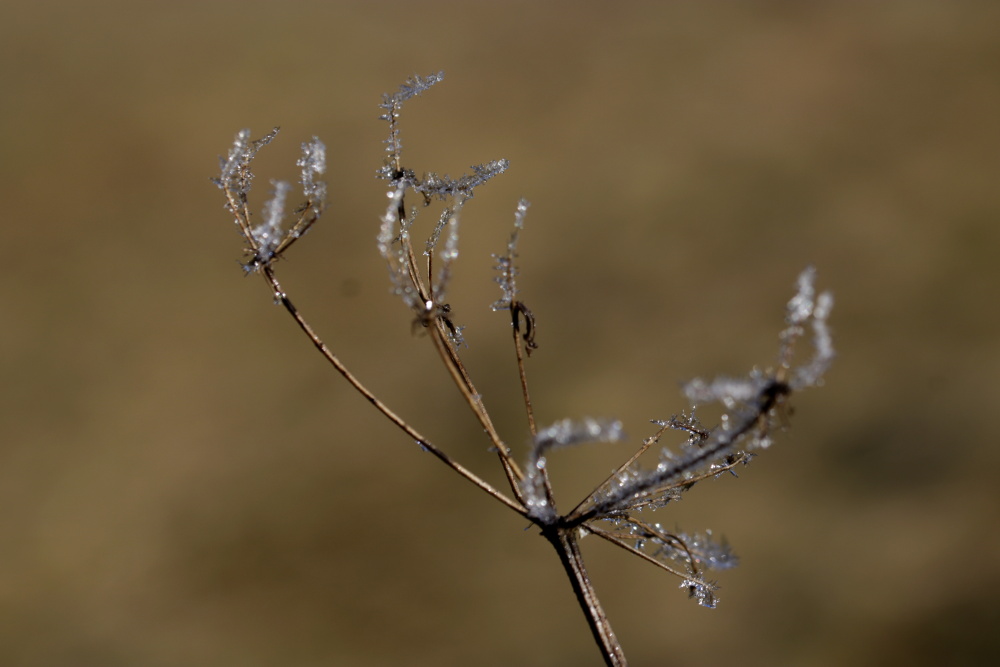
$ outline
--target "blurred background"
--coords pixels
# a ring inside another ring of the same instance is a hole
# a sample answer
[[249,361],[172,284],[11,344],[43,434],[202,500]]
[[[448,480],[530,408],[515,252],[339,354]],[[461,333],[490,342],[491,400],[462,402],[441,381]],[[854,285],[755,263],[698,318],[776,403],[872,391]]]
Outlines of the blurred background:
[[520,248],[522,298],[537,314],[539,349],[528,366],[539,422],[586,416],[621,418],[633,442],[558,453],[550,462],[567,509],[662,420],[685,409],[681,381],[770,364],[796,275],[810,262],[837,298],[832,320],[839,357],[823,388],[795,397],[790,430],[736,479],[706,482],[654,517],[664,525],[725,535],[743,562],[720,576],[720,607],[702,610],[664,573],[603,543],[582,543],[592,578],[634,665],[996,665],[1000,555],[996,417],[1000,363],[1000,5],[983,2],[794,3],[420,2],[10,2],[0,9],[0,174],[6,282],[0,328],[0,664],[23,666],[597,665],[601,661],[554,553],[516,516],[471,488],[401,436],[327,367],[257,278],[241,275],[241,243],[210,179],[239,128],[283,130],[256,162],[258,211],[271,178],[294,179],[298,145],[316,134],[328,144],[329,213],[277,268],[287,291],[343,360],[398,412],[455,457],[499,484],[498,466],[431,349],[389,287],[374,243],[385,187],[373,177],[384,156],[378,101],[410,75],[446,71],[446,81],[402,110],[405,164],[458,176],[471,165],[506,156],[512,167],[467,205],[451,299],[456,322],[467,326],[466,361],[506,440],[523,456],[526,436],[506,318],[487,309],[498,296],[489,254],[504,249],[518,197],[532,202]]

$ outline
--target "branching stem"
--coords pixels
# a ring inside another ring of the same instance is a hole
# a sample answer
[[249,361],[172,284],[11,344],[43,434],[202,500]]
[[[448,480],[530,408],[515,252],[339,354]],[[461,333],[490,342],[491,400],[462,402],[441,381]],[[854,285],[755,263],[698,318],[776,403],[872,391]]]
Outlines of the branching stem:
[[410,437],[421,447],[432,454],[450,468],[494,498],[524,517],[528,515],[523,505],[511,499],[450,457],[396,414],[355,377],[314,331],[282,289],[270,265],[265,265],[261,272],[277,300],[279,300],[301,329],[324,357],[348,382],[359,393],[391,422]]
[[[503,441],[496,429],[484,404],[454,346],[449,341],[445,323],[433,312],[427,312],[424,316],[432,318],[433,326],[428,323],[435,347],[457,388],[484,429],[499,457],[510,487],[518,500],[524,502],[518,482],[523,479],[523,474],[517,464],[511,457],[509,449]],[[422,304],[431,304],[432,308],[437,305],[436,297],[426,285],[417,266],[416,256],[408,235],[402,235],[401,240],[405,251],[408,274]],[[427,269],[429,282],[432,264],[429,258]],[[401,203],[398,214],[403,215],[405,209]],[[406,219],[400,218],[399,222],[401,229]]]
[[[412,76],[395,95],[384,95],[382,106],[389,124],[388,157],[379,175],[393,185],[378,237],[378,249],[388,263],[394,288],[425,328],[450,377],[496,450],[513,497],[499,490],[451,458],[386,405],[355,377],[316,333],[287,296],[276,277],[272,264],[318,220],[324,208],[326,185],[313,179],[325,170],[325,146],[316,138],[303,146],[301,183],[306,202],[294,211],[291,229],[280,231],[288,183],[276,182],[273,197],[266,206],[264,223],[253,227],[247,197],[253,175],[249,165],[258,149],[272,140],[278,129],[253,142],[248,129],[239,132],[228,158],[222,158],[220,177],[212,180],[224,191],[228,207],[246,242],[244,271],[261,273],[271,292],[330,365],[391,423],[458,475],[539,528],[556,551],[607,666],[622,667],[628,664],[585,568],[578,540],[589,532],[677,576],[703,606],[714,606],[715,583],[704,580],[703,569],[735,564],[725,542],[713,544],[709,534],[689,538],[641,521],[635,514],[645,507],[661,507],[701,480],[714,477],[750,460],[753,447],[765,445],[769,428],[780,418],[781,406],[794,391],[818,384],[835,355],[826,319],[834,301],[829,293],[816,294],[812,267],[800,274],[797,293],[789,303],[776,372],[753,371],[746,379],[719,378],[710,383],[695,381],[684,390],[693,403],[719,401],[728,410],[719,428],[703,431],[693,412],[659,423],[661,427],[568,513],[559,515],[545,455],[550,449],[588,442],[614,442],[622,439],[621,422],[591,419],[561,421],[539,431],[528,386],[525,358],[536,348],[534,315],[516,296],[516,245],[529,202],[520,200],[506,254],[494,256],[503,298],[492,305],[493,310],[509,309],[522,398],[533,445],[524,470],[514,462],[461,358],[462,332],[452,321],[446,295],[451,266],[458,254],[458,212],[474,188],[507,169],[506,159],[472,167],[472,173],[457,180],[430,173],[421,178],[402,166],[397,118],[402,103],[442,80],[443,72],[426,77]],[[413,218],[407,216],[403,197],[409,189],[423,196],[427,204],[434,198],[452,202],[427,242],[426,265],[419,264],[410,236]],[[644,471],[637,461],[672,428],[688,433],[688,443],[679,455],[664,447],[656,469]],[[795,341],[804,334],[811,323],[816,354],[810,363],[791,369]],[[435,276],[433,248],[447,228],[440,269]]]

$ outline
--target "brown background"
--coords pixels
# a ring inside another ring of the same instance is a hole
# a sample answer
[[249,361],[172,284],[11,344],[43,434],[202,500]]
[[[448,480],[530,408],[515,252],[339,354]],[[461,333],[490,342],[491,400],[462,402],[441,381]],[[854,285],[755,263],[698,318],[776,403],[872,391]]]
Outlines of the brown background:
[[[600,661],[553,553],[517,517],[475,492],[393,430],[323,364],[257,280],[240,276],[240,243],[209,179],[238,128],[285,128],[259,160],[258,196],[272,177],[293,178],[297,144],[317,133],[329,147],[330,213],[280,268],[287,289],[348,364],[397,410],[456,457],[496,481],[496,465],[429,348],[388,288],[373,244],[385,186],[372,177],[382,158],[378,98],[411,74],[446,70],[446,82],[404,109],[403,138],[410,166],[458,174],[472,164],[507,156],[513,167],[467,206],[452,305],[470,340],[467,360],[504,436],[522,453],[525,434],[504,317],[486,309],[497,296],[488,256],[504,245],[518,196],[533,201],[521,247],[523,297],[538,315],[540,351],[529,363],[539,418],[620,416],[636,443],[651,425],[686,407],[677,386],[689,376],[741,371],[769,362],[795,275],[810,262],[837,297],[833,323],[840,356],[824,388],[797,398],[792,430],[737,479],[704,484],[655,519],[691,530],[711,527],[731,540],[743,565],[721,575],[720,609],[700,610],[666,574],[602,544],[583,543],[592,574],[621,640],[635,665],[995,665],[1000,583],[996,423],[1000,319],[1000,7],[986,2],[791,3],[401,2],[7,2],[0,12],[0,186],[5,284],[0,330],[0,664],[24,666],[589,665]],[[592,447],[552,460],[566,506],[627,453],[628,447]]]

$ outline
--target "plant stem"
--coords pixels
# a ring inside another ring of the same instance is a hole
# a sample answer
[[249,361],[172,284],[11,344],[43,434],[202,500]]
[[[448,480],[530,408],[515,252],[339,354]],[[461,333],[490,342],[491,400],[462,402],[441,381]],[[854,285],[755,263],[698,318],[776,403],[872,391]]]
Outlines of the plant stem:
[[589,626],[607,665],[611,667],[627,667],[627,660],[602,607],[586,570],[575,534],[576,529],[568,529],[557,526],[544,526],[542,533],[550,542],[556,550],[569,578],[581,608],[584,612]]

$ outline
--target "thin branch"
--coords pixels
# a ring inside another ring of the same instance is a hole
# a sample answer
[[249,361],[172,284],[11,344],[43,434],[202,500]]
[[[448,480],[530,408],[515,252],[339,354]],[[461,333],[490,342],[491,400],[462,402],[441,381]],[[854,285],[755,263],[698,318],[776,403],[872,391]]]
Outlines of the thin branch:
[[[420,314],[421,317],[433,317],[434,325],[431,329],[431,336],[440,357],[451,375],[456,386],[487,434],[501,461],[511,489],[519,501],[524,501],[518,483],[524,476],[518,465],[512,458],[509,450],[497,431],[484,404],[455,348],[448,340],[448,332],[442,318],[433,311],[438,304],[425,284],[417,265],[417,260],[408,236],[404,235],[401,240],[404,245],[407,266],[411,281],[419,296],[426,312]],[[431,279],[432,261],[429,253],[427,268],[429,282]],[[401,218],[399,221],[401,229],[406,219]],[[399,211],[401,216],[404,210],[401,204]]]
[[613,533],[606,531],[591,524],[585,524],[581,529],[602,538],[631,553],[683,579],[689,579],[693,577],[692,573],[683,572],[672,567],[629,544]]
[[447,340],[445,326],[438,318],[432,331],[431,336],[436,348],[459,391],[483,428],[496,450],[511,488],[518,500],[524,501],[518,482],[524,478],[524,474],[512,459],[508,448],[499,435],[494,426],[487,410],[453,347]]
[[[522,396],[525,408],[530,433],[533,439],[537,433],[537,427],[529,392],[522,343],[522,337],[525,345],[534,346],[533,339],[533,324],[530,313],[520,302],[511,302],[510,310],[512,318],[512,335],[521,387]],[[526,326],[528,330],[523,337],[520,328],[520,320],[522,309],[527,312],[526,316]],[[534,347],[528,347],[529,352]]]
[[391,422],[410,437],[423,449],[431,453],[450,468],[497,500],[523,516],[527,517],[527,512],[523,505],[509,498],[460,464],[455,461],[396,414],[355,377],[318,336],[283,291],[270,266],[266,264],[261,271],[276,299],[280,301],[305,334],[324,357],[348,382],[357,391]]
[[[302,206],[300,210],[300,215],[283,239],[274,252],[275,257],[279,256],[284,252],[294,243],[303,236],[320,217],[322,213],[322,202],[315,202],[311,200],[307,200]],[[312,211],[312,215],[307,215],[308,211]]]

